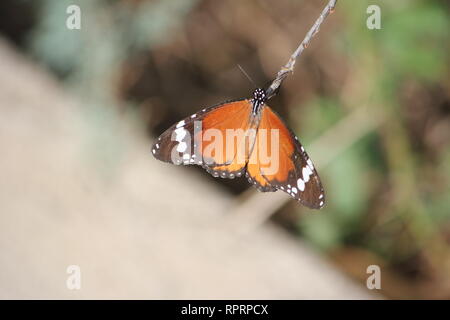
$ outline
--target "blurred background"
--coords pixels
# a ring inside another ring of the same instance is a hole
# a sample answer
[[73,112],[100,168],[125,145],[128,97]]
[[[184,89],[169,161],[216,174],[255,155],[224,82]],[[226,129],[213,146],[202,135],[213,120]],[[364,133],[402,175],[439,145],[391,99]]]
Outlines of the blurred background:
[[[366,286],[368,265],[381,266],[382,288],[376,292],[386,298],[450,299],[450,54],[450,2],[443,0],[389,1],[341,0],[296,64],[295,72],[285,80],[278,95],[269,102],[298,135],[318,168],[327,194],[327,206],[319,212],[310,211],[283,194],[259,194],[243,179],[227,180],[215,179],[198,167],[173,167],[156,161],[150,154],[151,141],[174,122],[207,106],[226,100],[251,96],[254,86],[237,67],[242,66],[258,86],[267,86],[303,38],[328,1],[296,0],[267,1],[166,0],[1,0],[0,5],[0,75],[1,219],[0,297],[12,298],[373,298]],[[65,289],[65,266],[81,262],[84,289],[76,294]],[[366,7],[374,3],[381,7],[381,30],[368,30]],[[73,3],[81,8],[81,30],[68,30],[66,8]]]

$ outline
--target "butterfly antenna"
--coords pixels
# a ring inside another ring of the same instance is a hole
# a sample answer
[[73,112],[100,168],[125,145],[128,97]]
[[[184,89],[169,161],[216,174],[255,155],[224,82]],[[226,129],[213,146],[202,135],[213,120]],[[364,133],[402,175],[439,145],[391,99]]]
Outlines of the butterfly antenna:
[[257,87],[257,86],[253,80],[241,66],[242,65],[237,64],[239,65],[237,65],[241,71],[254,86],[256,89]]

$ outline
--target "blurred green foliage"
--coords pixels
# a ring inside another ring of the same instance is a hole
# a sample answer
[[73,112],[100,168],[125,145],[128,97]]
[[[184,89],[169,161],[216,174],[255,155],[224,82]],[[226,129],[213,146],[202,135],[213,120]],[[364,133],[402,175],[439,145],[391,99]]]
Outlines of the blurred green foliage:
[[[419,150],[415,148],[416,142],[409,132],[409,126],[419,126],[428,119],[419,119],[419,123],[408,123],[409,106],[402,101],[406,84],[412,82],[418,87],[430,88],[437,87],[448,91],[450,14],[446,5],[438,1],[378,1],[382,15],[382,30],[370,30],[365,27],[367,15],[364,10],[374,1],[344,1],[339,4],[346,25],[342,32],[337,47],[347,54],[354,69],[354,78],[362,75],[361,80],[370,79],[370,88],[365,88],[373,108],[381,108],[386,117],[386,122],[379,130],[360,140],[333,161],[325,171],[325,182],[328,192],[328,215],[318,215],[302,216],[299,222],[300,231],[314,244],[323,249],[331,249],[349,244],[369,249],[381,255],[393,264],[407,260],[425,250],[431,252],[435,246],[448,247],[446,240],[440,236],[448,228],[450,213],[449,163],[448,140],[443,144],[444,148],[435,150]],[[330,106],[327,98],[311,102],[302,122],[312,133],[312,127],[321,128],[323,124],[335,121],[340,118],[333,109],[339,108],[339,101]],[[436,99],[436,105],[420,106],[427,109],[424,113],[433,113],[438,122],[440,116],[448,117],[448,106],[437,105],[440,101]],[[387,193],[378,205],[374,209],[374,199],[380,198],[379,192]],[[359,105],[350,105],[347,109],[358,109]],[[434,263],[432,256],[426,263]],[[369,228],[365,227],[367,221],[371,223]],[[437,157],[430,156],[432,151]],[[438,270],[444,266],[435,266]]]

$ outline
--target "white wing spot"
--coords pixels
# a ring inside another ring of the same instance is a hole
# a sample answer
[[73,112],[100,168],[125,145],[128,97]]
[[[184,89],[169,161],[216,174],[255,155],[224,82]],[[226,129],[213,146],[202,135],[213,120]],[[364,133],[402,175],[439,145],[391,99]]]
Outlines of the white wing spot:
[[176,128],[180,128],[180,127],[184,126],[185,122],[186,121],[182,120],[176,125]]
[[324,202],[322,200],[319,204],[319,206],[323,206]]
[[192,117],[190,118],[195,118],[196,116],[196,114],[194,114],[190,116]]
[[153,148],[152,153],[155,154],[156,152],[155,148],[154,150]]
[[186,133],[187,133],[185,129],[180,127],[175,130],[176,135],[175,140],[179,142],[181,142],[186,135]]
[[179,152],[184,152],[187,148],[187,144],[184,142],[180,142],[177,147],[176,150]]
[[319,197],[319,199],[322,199],[324,196],[322,193]]
[[314,167],[312,162],[311,159],[308,158],[307,161],[307,163],[311,170],[314,170]]
[[304,191],[305,187],[305,183],[304,182],[300,177],[297,181],[297,186],[300,191]]
[[309,181],[310,177],[310,176],[313,172],[311,170],[309,166],[305,166],[304,168],[303,166],[302,173],[303,179],[305,183]]
[[292,190],[293,193],[296,194],[297,194],[297,188],[293,187]]

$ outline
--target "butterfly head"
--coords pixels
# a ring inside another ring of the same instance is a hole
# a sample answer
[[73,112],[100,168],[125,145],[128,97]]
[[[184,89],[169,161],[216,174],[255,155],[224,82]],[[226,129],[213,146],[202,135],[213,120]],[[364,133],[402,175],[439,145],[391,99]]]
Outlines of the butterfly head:
[[256,88],[253,94],[253,113],[256,114],[259,110],[262,105],[267,101],[267,96],[265,90],[260,88]]

